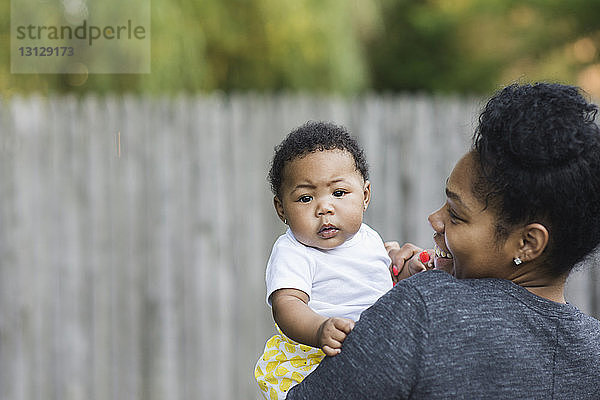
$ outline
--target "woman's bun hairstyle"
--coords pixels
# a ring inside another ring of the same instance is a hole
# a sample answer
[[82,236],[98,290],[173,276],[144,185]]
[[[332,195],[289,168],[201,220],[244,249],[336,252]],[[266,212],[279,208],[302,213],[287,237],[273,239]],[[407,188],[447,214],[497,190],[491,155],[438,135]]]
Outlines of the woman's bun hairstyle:
[[552,274],[558,276],[568,273],[574,265],[595,248],[600,241],[600,131],[594,120],[598,110],[596,106],[587,102],[576,87],[545,83],[532,84],[513,84],[500,91],[489,100],[479,117],[479,123],[473,138],[473,152],[481,167],[481,176],[473,187],[474,194],[497,211],[499,218],[497,230],[500,237],[506,234],[510,227],[535,222],[543,223],[550,231],[550,241],[546,251],[547,263]]

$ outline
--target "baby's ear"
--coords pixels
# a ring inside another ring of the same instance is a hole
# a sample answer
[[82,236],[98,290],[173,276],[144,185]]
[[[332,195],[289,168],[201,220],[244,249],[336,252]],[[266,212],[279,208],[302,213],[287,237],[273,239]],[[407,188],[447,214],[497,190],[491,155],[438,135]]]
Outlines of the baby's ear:
[[281,221],[285,223],[287,222],[284,211],[283,205],[281,201],[278,197],[279,196],[274,196],[273,200],[274,204],[274,207],[278,216],[281,220]]
[[370,202],[371,196],[371,185],[369,180],[365,180],[363,188],[363,197],[364,195],[363,204],[363,209],[365,212]]

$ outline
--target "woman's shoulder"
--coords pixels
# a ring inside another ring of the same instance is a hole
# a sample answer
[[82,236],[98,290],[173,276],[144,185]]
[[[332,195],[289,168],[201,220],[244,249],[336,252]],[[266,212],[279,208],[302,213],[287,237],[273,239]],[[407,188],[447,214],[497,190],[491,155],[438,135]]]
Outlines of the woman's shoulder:
[[523,299],[516,299],[511,290],[512,282],[499,279],[458,279],[446,272],[439,270],[431,270],[416,274],[396,284],[397,296],[418,296],[424,307],[434,313],[453,314],[457,311],[477,314],[477,310],[510,308]]
[[600,328],[600,321],[583,313],[571,304],[558,303],[533,294],[526,289],[508,280],[488,278],[482,279],[458,279],[443,271],[433,270],[417,274],[399,283],[400,291],[403,284],[412,289],[411,297],[417,293],[426,308],[434,313],[440,312],[454,314],[463,312],[467,313],[493,315],[509,318],[514,314],[515,318],[534,318],[570,320],[577,323]]
[[460,281],[450,274],[443,271],[433,269],[435,270],[430,270],[419,273],[399,282],[398,285],[406,285],[412,287],[420,293],[425,294],[430,293],[435,294],[441,292],[445,293],[449,287],[458,287],[462,286]]

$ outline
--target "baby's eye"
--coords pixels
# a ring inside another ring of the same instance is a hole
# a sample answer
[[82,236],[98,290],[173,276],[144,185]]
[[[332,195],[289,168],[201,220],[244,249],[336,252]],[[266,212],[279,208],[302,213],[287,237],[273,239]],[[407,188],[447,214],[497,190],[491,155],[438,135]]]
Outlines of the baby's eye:
[[307,195],[303,195],[297,200],[302,203],[307,203],[311,201],[312,200],[312,196]]
[[346,195],[346,191],[342,190],[337,190],[333,192],[333,195],[336,197],[342,197],[345,193]]

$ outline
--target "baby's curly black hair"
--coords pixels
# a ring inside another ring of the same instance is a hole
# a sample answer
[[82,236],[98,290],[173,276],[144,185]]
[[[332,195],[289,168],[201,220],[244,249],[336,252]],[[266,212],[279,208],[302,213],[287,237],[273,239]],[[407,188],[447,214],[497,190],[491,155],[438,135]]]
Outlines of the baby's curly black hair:
[[600,131],[594,120],[598,110],[596,106],[587,102],[576,87],[546,83],[532,84],[513,84],[500,91],[490,99],[480,115],[478,125],[473,138],[473,152],[481,167],[481,175],[472,187],[474,195],[494,208],[498,215],[497,234],[499,240],[505,239],[509,228],[534,222],[542,223],[550,232],[549,243],[544,254],[549,273],[555,276],[563,276],[596,247],[600,241]]
[[275,151],[268,177],[273,194],[279,197],[283,178],[283,171],[286,164],[295,159],[299,158],[316,151],[331,150],[337,149],[347,151],[351,154],[355,162],[356,168],[360,173],[365,181],[368,179],[368,165],[363,151],[358,144],[357,140],[350,135],[346,128],[334,124],[329,122],[313,121],[309,121],[290,132],[287,136],[279,145],[275,147]]

